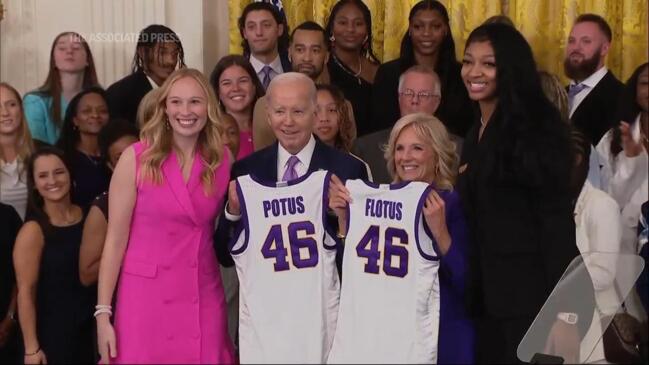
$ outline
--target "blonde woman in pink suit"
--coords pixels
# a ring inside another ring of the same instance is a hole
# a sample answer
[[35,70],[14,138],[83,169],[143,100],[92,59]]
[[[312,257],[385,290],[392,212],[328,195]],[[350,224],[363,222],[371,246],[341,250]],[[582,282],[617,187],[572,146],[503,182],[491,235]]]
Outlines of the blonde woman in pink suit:
[[[220,213],[229,178],[231,156],[221,139],[221,117],[216,107],[216,98],[205,77],[197,70],[181,69],[174,72],[161,87],[153,117],[146,123],[141,133],[141,141],[124,151],[115,169],[109,191],[109,212],[108,231],[100,265],[98,303],[96,309],[99,349],[102,363],[234,363],[233,349],[227,333],[226,309],[218,262],[212,244],[212,234],[216,215]],[[116,284],[118,288],[113,328],[110,318],[113,313],[111,305]]]

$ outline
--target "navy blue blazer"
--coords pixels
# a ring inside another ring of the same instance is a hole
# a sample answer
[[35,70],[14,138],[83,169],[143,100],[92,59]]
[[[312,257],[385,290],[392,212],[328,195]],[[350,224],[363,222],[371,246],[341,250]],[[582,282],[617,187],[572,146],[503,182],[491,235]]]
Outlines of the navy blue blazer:
[[[364,164],[356,158],[348,154],[328,146],[316,138],[316,143],[307,172],[311,173],[319,170],[327,170],[333,173],[343,181],[350,179],[368,179],[367,170]],[[277,170],[278,142],[274,144],[256,152],[234,163],[231,170],[231,179],[235,179],[240,176],[250,174],[262,180],[269,181],[278,181]],[[234,265],[228,250],[228,244],[232,238],[235,224],[227,220],[222,213],[214,237],[214,245],[220,264],[227,267]],[[337,221],[333,218],[329,224],[337,225]]]

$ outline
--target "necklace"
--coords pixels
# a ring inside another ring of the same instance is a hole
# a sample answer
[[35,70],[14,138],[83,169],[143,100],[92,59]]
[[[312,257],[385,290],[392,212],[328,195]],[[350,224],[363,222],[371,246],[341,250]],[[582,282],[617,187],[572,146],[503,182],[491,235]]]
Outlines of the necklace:
[[95,166],[97,166],[102,163],[101,158],[102,157],[98,157],[92,156],[79,149],[78,150],[81,155],[82,155]]
[[361,80],[360,75],[362,71],[362,60],[360,54],[359,57],[359,69],[357,73],[353,73],[351,69],[345,65],[336,57],[335,53],[332,53],[332,56],[335,63],[346,73],[356,78],[359,85],[363,84],[362,83]]

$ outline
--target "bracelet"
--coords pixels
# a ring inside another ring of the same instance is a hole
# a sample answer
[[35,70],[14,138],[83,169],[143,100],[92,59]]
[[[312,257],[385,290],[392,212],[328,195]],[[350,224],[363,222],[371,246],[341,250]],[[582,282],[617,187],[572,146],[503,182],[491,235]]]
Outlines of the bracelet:
[[101,309],[105,309],[112,310],[112,306],[110,305],[101,305],[99,304],[95,306],[96,311],[97,310]]
[[347,239],[346,238],[346,234],[344,234],[337,232],[336,235],[337,238],[343,240]]
[[108,314],[110,317],[113,314],[111,310],[106,308],[102,308],[97,310],[94,312],[94,317],[96,317],[101,314],[104,313]]
[[24,356],[32,356],[38,354],[41,350],[41,349],[39,346],[38,348],[35,352],[31,353],[25,353]]

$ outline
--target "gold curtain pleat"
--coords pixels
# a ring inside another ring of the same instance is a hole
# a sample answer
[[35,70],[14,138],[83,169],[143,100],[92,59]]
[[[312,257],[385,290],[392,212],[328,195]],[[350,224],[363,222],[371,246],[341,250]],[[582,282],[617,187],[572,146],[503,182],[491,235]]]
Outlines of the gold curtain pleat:
[[[539,68],[555,73],[563,78],[562,63],[566,40],[574,20],[580,13],[595,13],[601,15],[607,20],[613,31],[613,43],[607,59],[607,65],[617,77],[626,80],[639,64],[647,61],[648,42],[647,9],[647,0],[440,0],[448,9],[451,20],[451,29],[455,40],[458,59],[462,56],[465,41],[472,30],[490,16],[501,14],[509,16],[531,45]],[[409,11],[419,0],[364,0],[372,14],[373,49],[378,58],[384,62],[399,57],[401,37],[407,32]],[[291,29],[305,20],[312,20],[324,26],[327,21],[330,10],[337,0],[283,0],[284,11]],[[237,20],[243,9],[252,0],[229,0],[230,53],[241,53],[241,39],[237,26]]]

